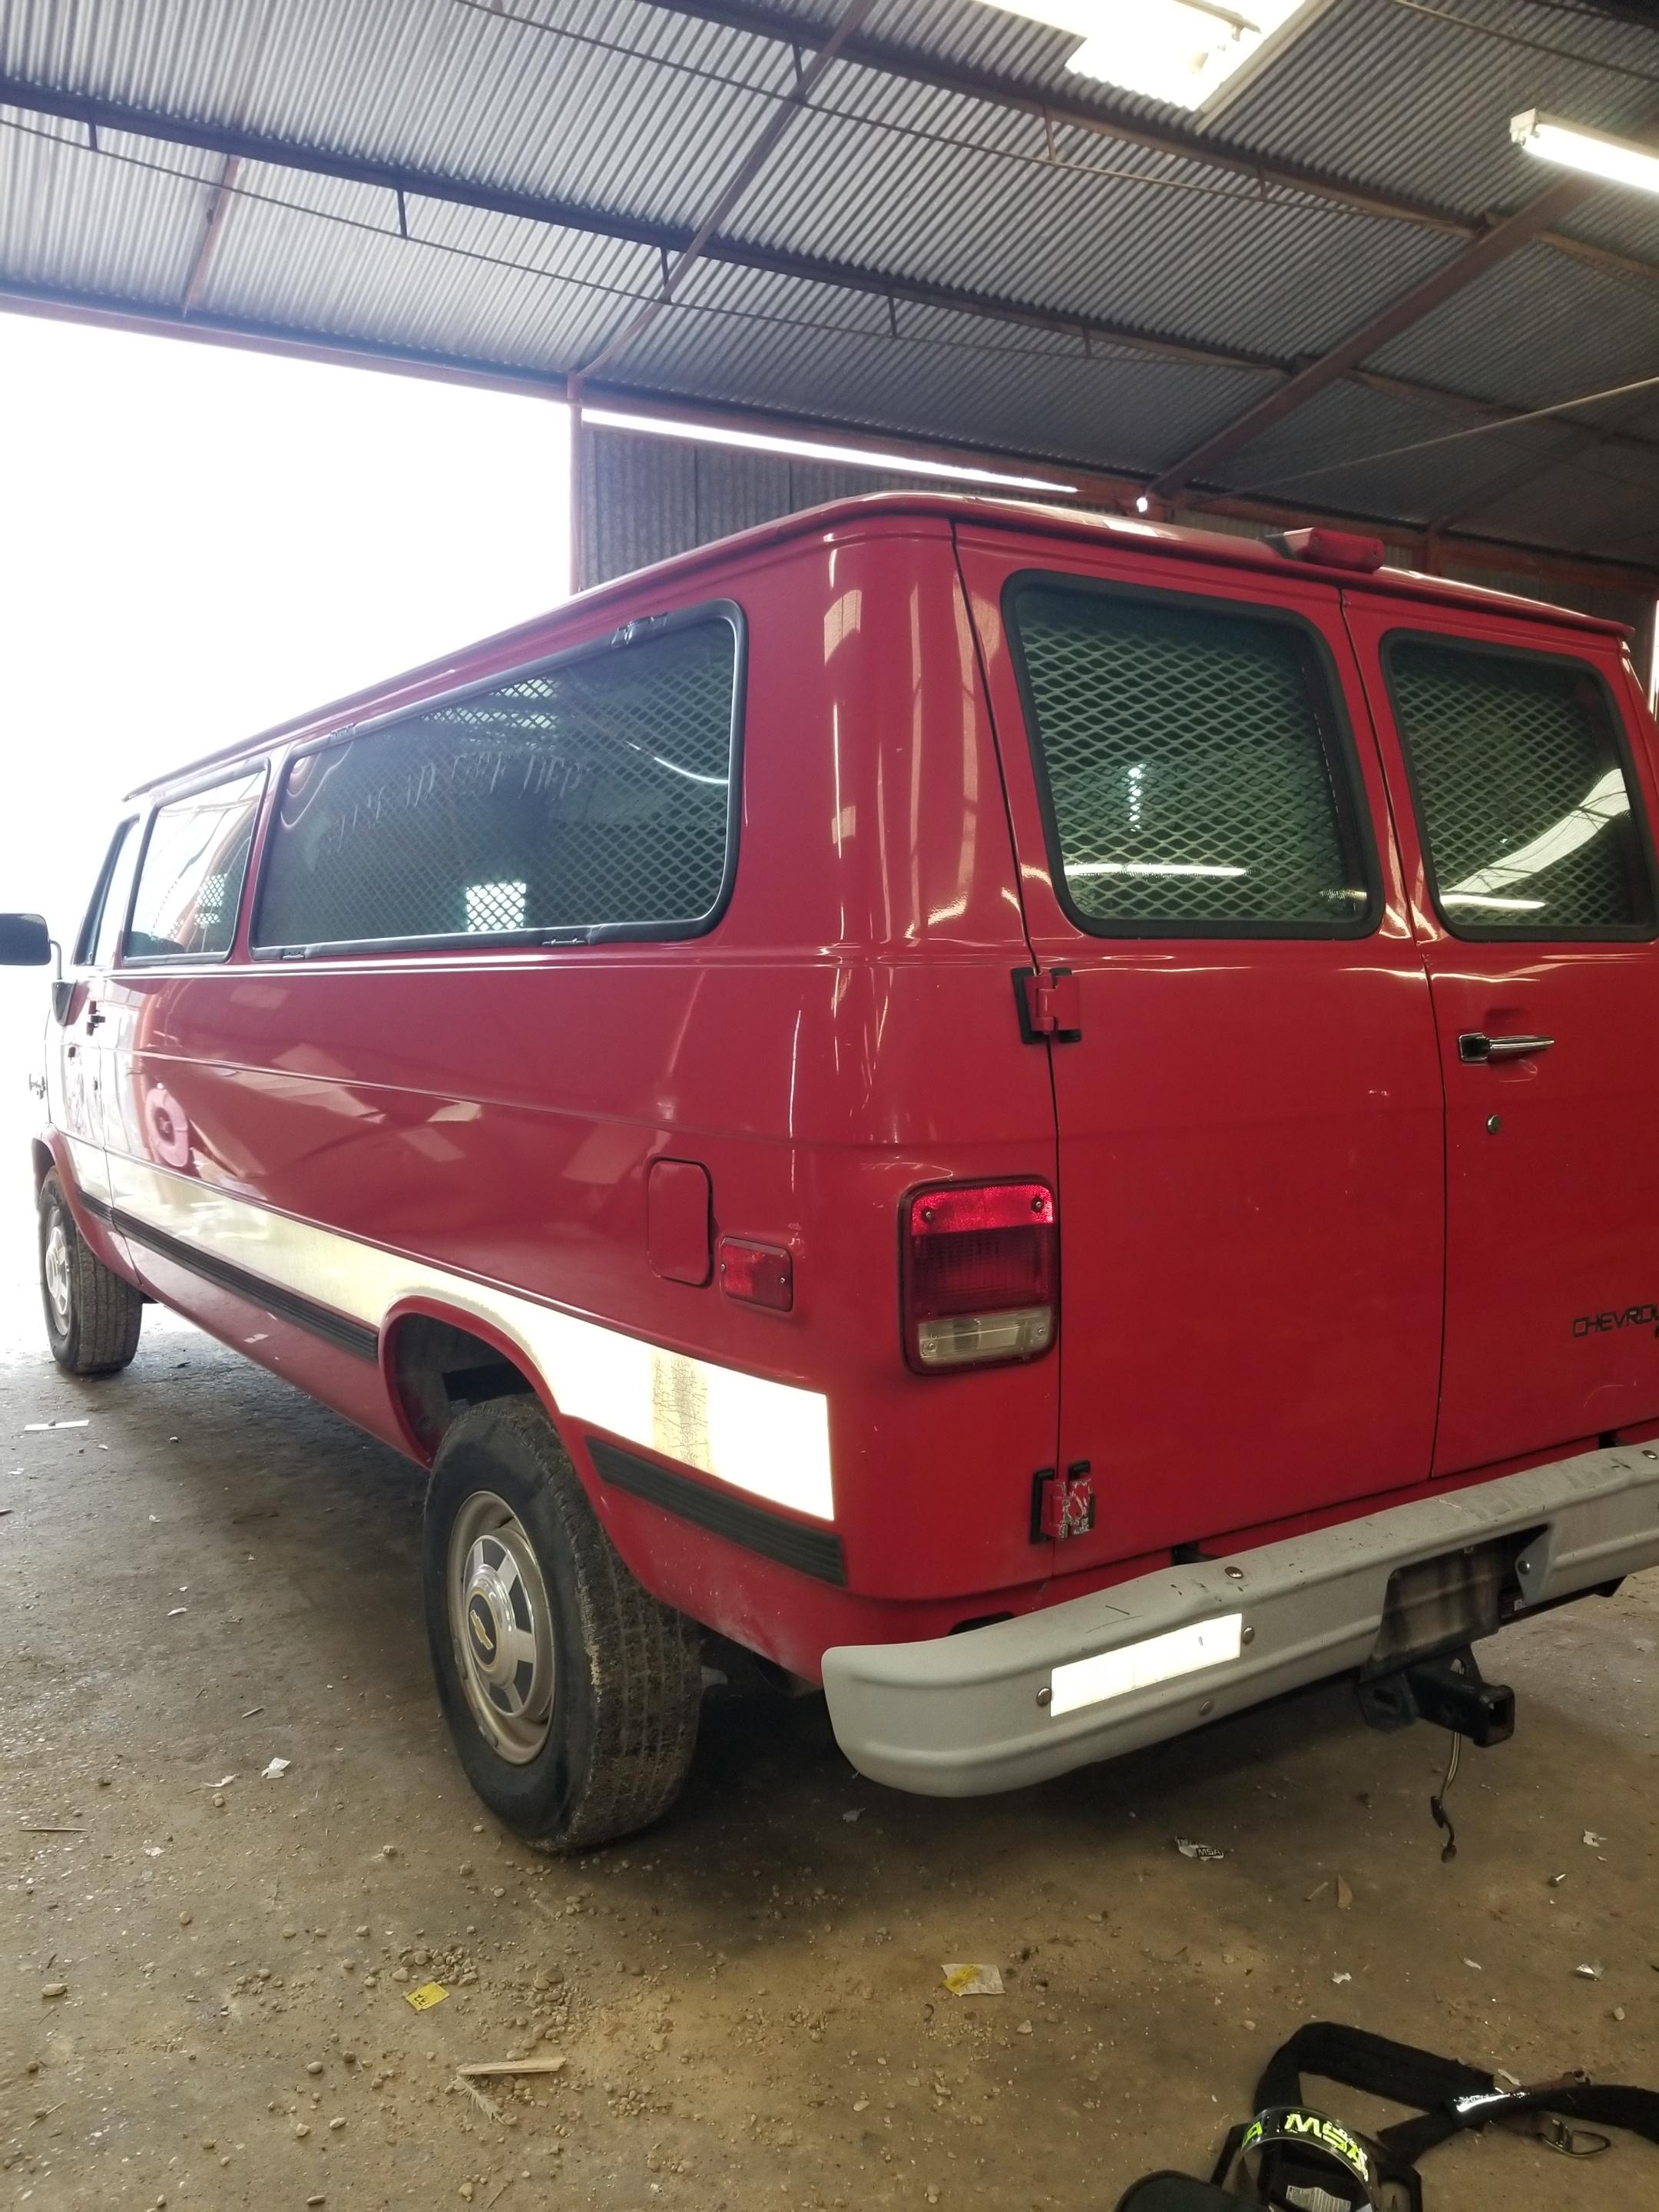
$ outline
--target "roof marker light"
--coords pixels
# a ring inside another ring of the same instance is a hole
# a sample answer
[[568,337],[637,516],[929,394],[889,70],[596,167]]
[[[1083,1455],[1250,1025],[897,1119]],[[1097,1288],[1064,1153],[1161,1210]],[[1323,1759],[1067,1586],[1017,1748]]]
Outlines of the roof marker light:
[[1364,573],[1373,573],[1383,565],[1387,550],[1382,541],[1370,537],[1320,527],[1312,527],[1273,533],[1266,541],[1287,557]]
[[1076,495],[1078,486],[1060,481],[859,447],[582,405],[580,420],[590,426],[833,463],[1001,489]]
[[1589,128],[1531,109],[1515,115],[1510,121],[1510,136],[1515,143],[1535,157],[1609,181],[1651,192],[1659,192],[1659,149]]

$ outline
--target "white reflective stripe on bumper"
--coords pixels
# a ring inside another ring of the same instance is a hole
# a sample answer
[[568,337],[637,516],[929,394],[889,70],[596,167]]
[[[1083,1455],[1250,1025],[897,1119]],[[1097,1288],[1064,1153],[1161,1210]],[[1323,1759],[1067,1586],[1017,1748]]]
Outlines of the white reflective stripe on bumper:
[[[378,1330],[395,1306],[426,1297],[492,1325],[524,1352],[566,1418],[592,1425],[763,1499],[826,1522],[835,1518],[826,1401],[823,1395],[682,1354],[521,1296],[272,1210],[200,1181],[113,1152],[96,1154],[103,1194],[122,1212],[264,1279]],[[84,1148],[74,1147],[78,1177]]]
[[[1218,1561],[1172,1567],[991,1626],[911,1644],[838,1647],[823,1655],[823,1680],[837,1741],[853,1764],[872,1780],[929,1795],[965,1796],[1026,1785],[1176,1735],[1295,1688],[1361,1667],[1376,1649],[1391,1575],[1400,1567],[1498,1539],[1527,1537],[1516,1571],[1528,1608],[1659,1564],[1659,1446],[1602,1449],[1374,1513]],[[1237,1622],[1237,1656],[1170,1673],[1162,1660],[1217,1649],[1232,1636]],[[1055,1706],[1054,1692],[1063,1680],[1106,1692]]]
[[1215,1620],[1201,1621],[1053,1668],[1048,1711],[1051,1718],[1238,1659],[1241,1651],[1242,1615],[1236,1613]]

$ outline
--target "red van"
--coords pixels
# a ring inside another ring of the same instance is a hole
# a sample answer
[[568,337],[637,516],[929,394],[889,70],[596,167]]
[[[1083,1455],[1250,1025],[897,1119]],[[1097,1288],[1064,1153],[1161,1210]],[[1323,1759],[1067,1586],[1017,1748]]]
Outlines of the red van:
[[[674,1798],[693,1753],[704,1629],[825,1690],[840,1744],[876,1780],[944,1795],[1025,1784],[1338,1673],[1358,1679],[1370,1717],[1504,1733],[1507,1692],[1480,1678],[1473,1641],[1659,1559],[1659,968],[1655,730],[1617,628],[1554,608],[1386,568],[1369,540],[1312,531],[1273,544],[966,498],[888,495],[802,514],[588,592],[554,614],[185,769],[134,795],[53,1004],[46,1121],[34,1146],[46,1324],[60,1365],[94,1375],[132,1358],[144,1298],[171,1305],[430,1468],[423,1592],[440,1694],[471,1780],[505,1822],[550,1848],[581,1846],[647,1822]],[[8,956],[45,958],[44,927],[11,916]]]

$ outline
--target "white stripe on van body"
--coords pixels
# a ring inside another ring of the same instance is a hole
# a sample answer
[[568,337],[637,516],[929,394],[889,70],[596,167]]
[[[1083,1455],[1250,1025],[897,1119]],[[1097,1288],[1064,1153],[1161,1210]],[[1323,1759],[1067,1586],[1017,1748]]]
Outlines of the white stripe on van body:
[[73,1163],[76,1182],[82,1191],[107,1204],[111,1202],[110,1182],[105,1152],[100,1145],[65,1133],[65,1142]]
[[825,1395],[699,1359],[544,1305],[514,1293],[248,1201],[202,1181],[70,1139],[78,1178],[126,1213],[269,1281],[379,1329],[394,1304],[428,1297],[495,1326],[541,1374],[562,1416],[587,1423],[765,1500],[827,1522],[835,1519]]

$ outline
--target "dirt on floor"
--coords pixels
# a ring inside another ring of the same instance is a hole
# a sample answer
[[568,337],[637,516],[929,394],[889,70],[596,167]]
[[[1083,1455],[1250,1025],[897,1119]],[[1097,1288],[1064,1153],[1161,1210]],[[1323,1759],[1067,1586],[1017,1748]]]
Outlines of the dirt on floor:
[[[0,2191],[37,2207],[579,2206],[613,2209],[991,2206],[1108,2212],[1130,2179],[1159,2166],[1204,2171],[1271,2051],[1303,2021],[1328,2016],[1535,2080],[1570,2069],[1659,2085],[1659,1576],[1510,1632],[1485,1655],[1520,1698],[1516,1740],[1467,1759],[1451,1797],[1460,1850],[1446,1865],[1428,1811],[1447,1741],[1430,1730],[1370,1734],[1335,1686],[1024,1795],[954,1804],[902,1797],[862,1781],[836,1749],[821,1701],[712,1697],[690,1791],[654,1832],[575,1861],[547,1861],[501,1832],[471,1796],[439,1726],[418,1610],[419,1472],[176,1318],[151,1310],[137,1363],[121,1378],[77,1384],[47,1359],[29,1281],[0,1304],[0,1941],[10,1975],[0,2021]],[[1426,2167],[1431,2212],[1650,2212],[1659,2198],[1659,2148],[1627,2137],[1583,2165],[1497,2132],[1437,2150]],[[557,2070],[466,2084],[457,2069],[529,2052]],[[944,1965],[997,1965],[1004,1995],[953,1996]],[[1323,2089],[1317,2100],[1359,2126],[1379,2117],[1364,2098]],[[27,1218],[13,1212],[0,1271],[27,1260]]]

